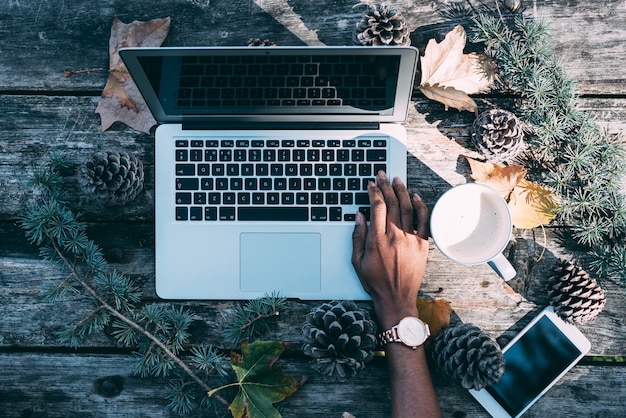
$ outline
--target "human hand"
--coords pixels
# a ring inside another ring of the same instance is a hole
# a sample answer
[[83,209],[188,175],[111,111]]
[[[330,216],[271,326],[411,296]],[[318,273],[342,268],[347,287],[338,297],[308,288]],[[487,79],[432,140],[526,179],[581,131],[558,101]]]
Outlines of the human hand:
[[[362,213],[356,214],[356,226],[353,233],[353,246],[352,263],[364,289],[372,298],[379,321],[385,329],[394,325],[405,316],[418,316],[416,298],[423,279],[428,250],[428,227],[429,217],[427,208],[418,195],[414,195],[412,201],[404,184],[397,177],[390,183],[385,173],[381,172],[377,176],[378,186],[370,182],[368,189],[371,208],[371,219],[369,228]],[[415,225],[415,214],[417,221]]]

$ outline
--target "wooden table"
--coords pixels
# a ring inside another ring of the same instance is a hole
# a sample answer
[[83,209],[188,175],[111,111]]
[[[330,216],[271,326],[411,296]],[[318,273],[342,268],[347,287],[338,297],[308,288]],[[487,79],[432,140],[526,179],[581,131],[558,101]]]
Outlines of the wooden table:
[[[364,9],[354,1],[218,0],[179,0],[121,1],[5,0],[0,10],[0,417],[163,417],[172,415],[166,406],[167,381],[134,376],[130,350],[119,348],[106,333],[98,334],[76,350],[59,345],[55,334],[87,312],[88,306],[77,299],[54,305],[41,302],[37,289],[49,280],[60,280],[64,273],[39,258],[37,248],[30,246],[16,223],[29,196],[24,177],[53,151],[67,151],[77,163],[84,161],[95,151],[121,148],[135,153],[146,164],[146,190],[134,203],[121,207],[106,207],[73,190],[71,206],[88,224],[88,234],[106,253],[111,266],[132,277],[142,287],[144,302],[164,303],[154,293],[153,160],[153,137],[119,125],[102,134],[95,108],[107,77],[106,71],[87,72],[64,78],[64,70],[107,69],[109,29],[115,15],[125,22],[172,16],[172,27],[165,46],[220,45],[246,45],[249,38],[269,39],[280,45],[350,45],[352,29]],[[610,132],[623,134],[626,124],[626,3],[622,0],[590,1],[526,1],[527,13],[547,19],[552,31],[555,51],[576,81],[583,108],[594,114]],[[474,323],[503,342],[526,324],[547,298],[533,289],[544,279],[555,258],[577,252],[574,243],[561,244],[555,229],[547,229],[546,251],[540,262],[535,261],[544,244],[540,231],[515,231],[510,254],[520,276],[506,285],[487,267],[463,267],[446,260],[432,247],[423,292],[432,297],[440,287],[462,321]],[[614,417],[626,415],[626,367],[613,360],[626,354],[626,322],[624,289],[610,282],[602,283],[609,301],[599,319],[580,328],[592,343],[592,352],[526,414],[530,417],[598,416]],[[309,380],[299,392],[279,406],[285,417],[313,416],[340,417],[345,410],[359,418],[389,416],[390,399],[384,358],[377,358],[348,383],[328,383],[309,367],[299,348],[302,343],[301,326],[308,311],[320,303],[292,301],[278,328],[265,338],[278,339],[295,344],[281,362],[288,373],[310,375]],[[466,181],[467,169],[459,160],[460,154],[475,155],[466,147],[474,114],[443,110],[442,106],[426,99],[416,90],[406,126],[409,136],[409,188],[420,192],[430,207],[446,188]],[[395,2],[411,26],[413,45],[423,49],[428,39],[440,36],[459,23],[469,26],[469,21],[450,21],[440,13],[445,4],[466,2],[399,0]],[[193,341],[211,343],[228,351],[220,329],[239,302],[232,301],[188,301],[183,305],[197,313]],[[442,410],[446,417],[485,417],[485,413],[467,392],[434,375]],[[124,385],[119,395],[104,397],[98,384],[111,375]],[[477,99],[480,109],[507,103],[507,98],[494,95]],[[528,287],[525,297],[516,291]],[[601,361],[592,356],[610,356]]]

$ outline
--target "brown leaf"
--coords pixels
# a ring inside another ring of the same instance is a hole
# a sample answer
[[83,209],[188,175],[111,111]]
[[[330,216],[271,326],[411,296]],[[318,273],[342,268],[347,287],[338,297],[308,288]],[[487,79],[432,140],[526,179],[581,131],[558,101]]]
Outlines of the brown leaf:
[[149,133],[151,128],[156,122],[117,52],[124,47],[159,47],[168,35],[171,19],[168,17],[163,19],[156,19],[144,22],[136,21],[126,24],[115,18],[112,25],[109,43],[110,65],[109,76],[95,112],[100,114],[102,131],[108,129],[115,121],[119,121],[140,132]]
[[471,177],[477,182],[489,186],[498,192],[505,200],[509,200],[509,196],[515,187],[526,176],[526,169],[522,166],[502,166],[489,162],[481,162],[465,156],[471,168]]
[[428,84],[425,84],[419,87],[423,94],[428,98],[444,104],[446,112],[451,107],[461,111],[466,110],[474,113],[478,113],[478,108],[475,102],[465,93],[452,87],[444,87],[437,85],[432,86]]
[[436,336],[441,330],[449,325],[450,321],[450,316],[453,311],[451,307],[450,302],[444,299],[423,299],[419,297],[417,299],[417,306],[420,319],[429,325],[431,336]]
[[486,73],[485,66],[488,62],[485,56],[473,53],[467,54],[462,53],[466,42],[466,34],[464,28],[458,24],[454,29],[447,34],[442,42],[438,43],[432,38],[428,43],[421,61],[421,69],[422,75],[419,89],[428,97],[444,104],[446,108],[453,107],[459,110],[469,110],[477,113],[477,107],[475,103],[468,95],[487,91],[491,85],[493,78]]
[[525,168],[521,166],[502,166],[488,162],[481,162],[465,156],[470,165],[472,178],[478,183],[484,184],[494,189],[507,201],[514,227],[524,229],[531,229],[549,223],[556,215],[559,205],[558,200],[549,189],[539,184],[528,181],[524,179],[526,172]]

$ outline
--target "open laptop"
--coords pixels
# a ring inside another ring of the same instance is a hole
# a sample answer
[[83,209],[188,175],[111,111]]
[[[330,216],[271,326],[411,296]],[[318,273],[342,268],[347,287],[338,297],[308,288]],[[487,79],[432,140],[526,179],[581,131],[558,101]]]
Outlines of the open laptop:
[[369,212],[366,186],[379,169],[406,181],[406,132],[399,123],[406,118],[418,57],[415,47],[272,47],[266,48],[238,47],[192,48],[127,48],[119,52],[158,124],[155,136],[155,201],[156,291],[160,297],[170,299],[250,299],[275,291],[286,297],[305,299],[368,299],[350,263],[355,211]]

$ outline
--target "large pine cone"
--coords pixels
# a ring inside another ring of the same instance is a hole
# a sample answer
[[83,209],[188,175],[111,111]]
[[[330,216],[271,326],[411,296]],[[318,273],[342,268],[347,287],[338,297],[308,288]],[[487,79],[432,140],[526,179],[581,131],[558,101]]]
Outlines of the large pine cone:
[[428,347],[435,365],[442,374],[450,380],[466,389],[472,389],[479,390],[487,386],[497,383],[504,371],[504,362],[501,349],[495,341],[475,325],[459,323],[453,326],[445,328],[436,336]]
[[523,141],[523,130],[519,119],[511,112],[501,109],[493,109],[480,114],[473,124],[473,128],[472,141],[479,151],[491,162],[497,163],[509,160],[515,157],[521,149]]
[[376,324],[371,320],[368,312],[359,309],[353,301],[334,301],[322,305],[310,311],[303,326],[303,334],[307,343],[303,346],[303,353],[314,358],[311,364],[312,368],[334,381],[345,381],[352,377],[372,359],[377,342],[376,331]]
[[353,43],[356,45],[373,46],[407,46],[411,44],[407,23],[400,11],[387,4],[378,4],[369,7],[360,20],[356,25],[353,37]]
[[107,200],[111,203],[124,203],[133,199],[143,190],[144,178],[143,163],[132,154],[125,151],[112,152],[98,152],[93,154],[91,160],[88,160],[80,169],[81,184],[86,192],[93,193],[99,197]]
[[549,294],[550,302],[558,316],[567,322],[574,324],[582,324],[594,320],[603,309],[606,301],[603,289],[599,285],[596,280],[591,278],[586,271],[579,266],[565,260],[560,260],[557,264],[553,271],[551,289]]

